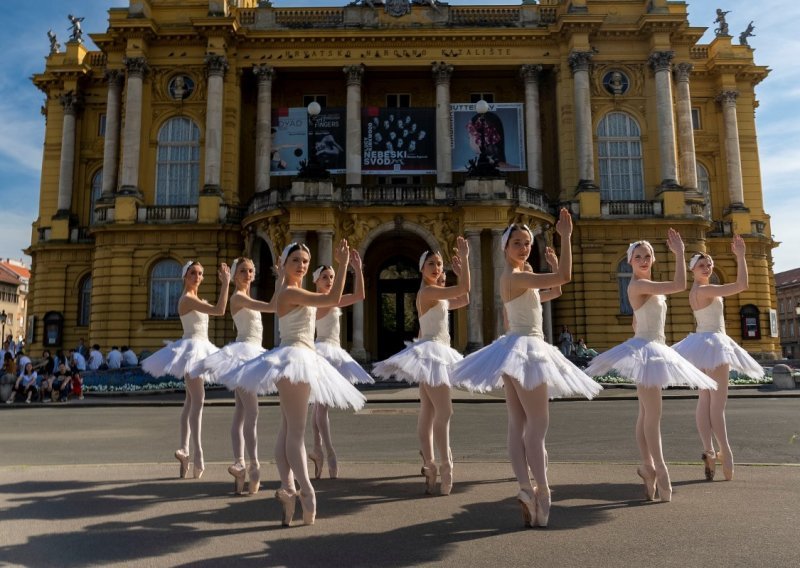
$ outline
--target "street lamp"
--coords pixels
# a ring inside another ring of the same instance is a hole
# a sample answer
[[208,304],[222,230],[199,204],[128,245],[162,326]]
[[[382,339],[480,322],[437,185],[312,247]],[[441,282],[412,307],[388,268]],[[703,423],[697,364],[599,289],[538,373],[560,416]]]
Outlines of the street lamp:
[[479,155],[477,159],[470,159],[466,174],[470,177],[499,177],[502,175],[496,164],[495,160],[490,159],[486,151],[486,133],[487,125],[485,115],[489,110],[489,105],[485,100],[481,99],[475,105],[475,110],[478,115],[475,125],[476,130],[478,130],[480,135],[479,144]]
[[2,336],[0,339],[0,349],[3,344],[4,344],[5,340],[5,325],[7,321],[8,314],[3,309],[1,313],[0,311],[0,324],[2,324]]
[[317,180],[330,178],[330,174],[319,162],[316,147],[316,126],[319,115],[322,109],[318,102],[313,101],[307,106],[308,118],[311,130],[308,147],[308,160],[301,160],[298,173],[298,177],[304,179],[313,179]]

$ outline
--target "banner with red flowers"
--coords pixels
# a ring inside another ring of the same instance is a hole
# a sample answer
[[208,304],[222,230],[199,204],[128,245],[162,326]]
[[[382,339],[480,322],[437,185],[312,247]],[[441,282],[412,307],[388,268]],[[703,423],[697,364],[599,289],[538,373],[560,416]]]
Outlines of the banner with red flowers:
[[481,115],[476,112],[474,103],[451,104],[451,121],[452,167],[453,171],[466,171],[470,160],[478,157],[482,147],[491,162],[502,171],[520,171],[526,169],[524,139],[523,103],[489,103],[489,111]]

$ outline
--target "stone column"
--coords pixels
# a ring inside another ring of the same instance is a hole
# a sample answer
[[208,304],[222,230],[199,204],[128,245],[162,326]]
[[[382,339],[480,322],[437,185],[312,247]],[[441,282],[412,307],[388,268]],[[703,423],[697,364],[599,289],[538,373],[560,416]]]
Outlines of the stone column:
[[502,235],[504,228],[496,228],[492,230],[492,261],[494,288],[493,298],[494,310],[496,315],[495,320],[495,338],[504,334],[506,330],[504,325],[503,312],[504,308],[500,292],[500,278],[503,272],[505,264],[505,257],[504,252],[501,247]]
[[271,99],[272,83],[274,76],[274,68],[265,64],[253,66],[253,72],[258,80],[256,132],[255,193],[267,191],[270,186],[270,174],[272,130],[271,115]]
[[203,193],[221,195],[220,179],[222,135],[222,120],[224,75],[228,68],[228,63],[225,55],[209,54],[206,58],[208,84],[205,141],[205,167]]
[[314,265],[322,265],[331,266],[333,258],[333,230],[317,230],[318,246],[318,258]]
[[117,186],[119,143],[120,117],[121,89],[123,75],[120,70],[107,70],[105,74],[108,86],[104,145],[102,189],[101,201],[111,201]]
[[358,302],[353,305],[353,325],[352,336],[353,340],[350,352],[351,356],[358,361],[364,362],[367,358],[367,354],[364,345],[364,302]]
[[661,180],[661,189],[678,187],[676,145],[673,112],[671,62],[674,56],[674,51],[656,51],[650,55],[649,62],[655,73],[657,114],[659,138]]
[[299,244],[306,244],[307,231],[303,230],[291,230],[290,235],[291,233],[291,242],[295,242]]
[[573,74],[576,142],[577,163],[579,179],[578,190],[592,190],[597,188],[594,181],[593,140],[591,109],[591,100],[589,72],[593,51],[574,51],[569,54],[568,61]]
[[725,135],[725,146],[728,184],[732,209],[744,208],[743,184],[736,103],[738,92],[731,90],[725,90],[718,95],[717,100],[722,104]]
[[483,324],[482,320],[483,310],[481,252],[480,229],[466,229],[465,234],[470,248],[469,265],[471,280],[470,300],[467,315],[468,339],[466,348],[467,352],[475,351],[483,346]]
[[437,183],[448,184],[452,182],[452,152],[450,138],[451,125],[450,120],[450,79],[454,69],[452,65],[442,62],[433,62],[432,67],[436,88],[436,142],[437,164]]
[[76,115],[81,104],[80,96],[72,91],[68,91],[59,97],[64,110],[62,133],[60,165],[58,190],[57,211],[56,216],[69,216],[73,191],[73,183],[75,152],[76,120]]
[[693,128],[689,77],[694,65],[684,62],[675,66],[674,75],[676,83],[676,92],[679,150],[680,177],[683,187],[696,191],[698,186],[697,177],[696,158]]
[[346,110],[346,184],[352,184],[357,185],[361,184],[362,137],[361,114],[361,88],[365,65],[359,65],[347,66],[343,68],[346,78],[347,89]]
[[542,69],[542,65],[522,65],[520,74],[523,79],[525,88],[525,101],[526,151],[528,179],[528,185],[533,188],[539,189],[543,188],[542,165],[542,150],[540,116],[539,89],[539,76]]
[[122,163],[120,175],[120,194],[140,196],[138,182],[142,119],[142,103],[143,79],[149,69],[145,57],[125,57],[124,63],[127,69],[127,77],[124,126],[122,142]]

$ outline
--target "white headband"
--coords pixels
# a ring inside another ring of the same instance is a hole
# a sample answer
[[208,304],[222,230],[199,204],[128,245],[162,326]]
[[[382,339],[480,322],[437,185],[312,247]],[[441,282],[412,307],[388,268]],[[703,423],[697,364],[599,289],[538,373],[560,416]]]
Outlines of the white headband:
[[515,224],[510,224],[503,233],[501,237],[501,250],[505,251],[507,244],[511,234],[515,228],[525,229],[529,234],[532,241],[534,237],[533,233],[527,225],[523,224],[518,226]]
[[634,250],[639,246],[646,245],[650,249],[652,256],[652,261],[655,262],[655,256],[654,251],[652,245],[648,241],[644,240],[640,240],[632,243],[629,246],[626,253],[628,263],[632,262],[631,261]]
[[420,272],[422,271],[424,264],[425,261],[430,254],[435,254],[442,256],[439,252],[433,253],[429,250],[425,250],[427,251],[423,252],[419,260],[419,268]]
[[332,269],[332,267],[323,265],[320,265],[312,274],[312,283],[316,283],[319,278],[320,278],[321,274],[324,270]]
[[181,275],[182,279],[185,278],[186,275],[191,266],[196,262],[192,260],[188,260],[183,266],[181,271]]
[[[235,277],[236,270],[238,266],[239,261],[238,257],[237,259],[235,259],[231,267],[230,272],[232,276],[231,280],[232,282]],[[254,270],[254,275],[255,273],[255,268]],[[245,260],[247,259],[242,259]]]
[[309,249],[303,243],[292,242],[285,247],[280,257],[280,262],[281,266],[284,266],[289,254],[296,249],[302,249],[310,254]]
[[700,259],[706,257],[704,258],[708,258],[708,256],[702,253],[695,253],[690,259],[688,265],[689,270],[692,270]]

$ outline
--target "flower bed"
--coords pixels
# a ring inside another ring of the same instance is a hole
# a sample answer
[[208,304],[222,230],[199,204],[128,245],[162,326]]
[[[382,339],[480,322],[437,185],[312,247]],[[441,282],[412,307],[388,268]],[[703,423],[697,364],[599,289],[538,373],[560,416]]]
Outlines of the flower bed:
[[[729,375],[729,385],[757,385],[772,384],[772,379],[771,375],[767,374],[759,378],[753,378],[735,371],[731,371]],[[593,377],[596,382],[603,384],[607,384],[614,385],[618,384],[625,385],[632,385],[633,381],[627,378],[621,376],[614,370],[605,375]]]

